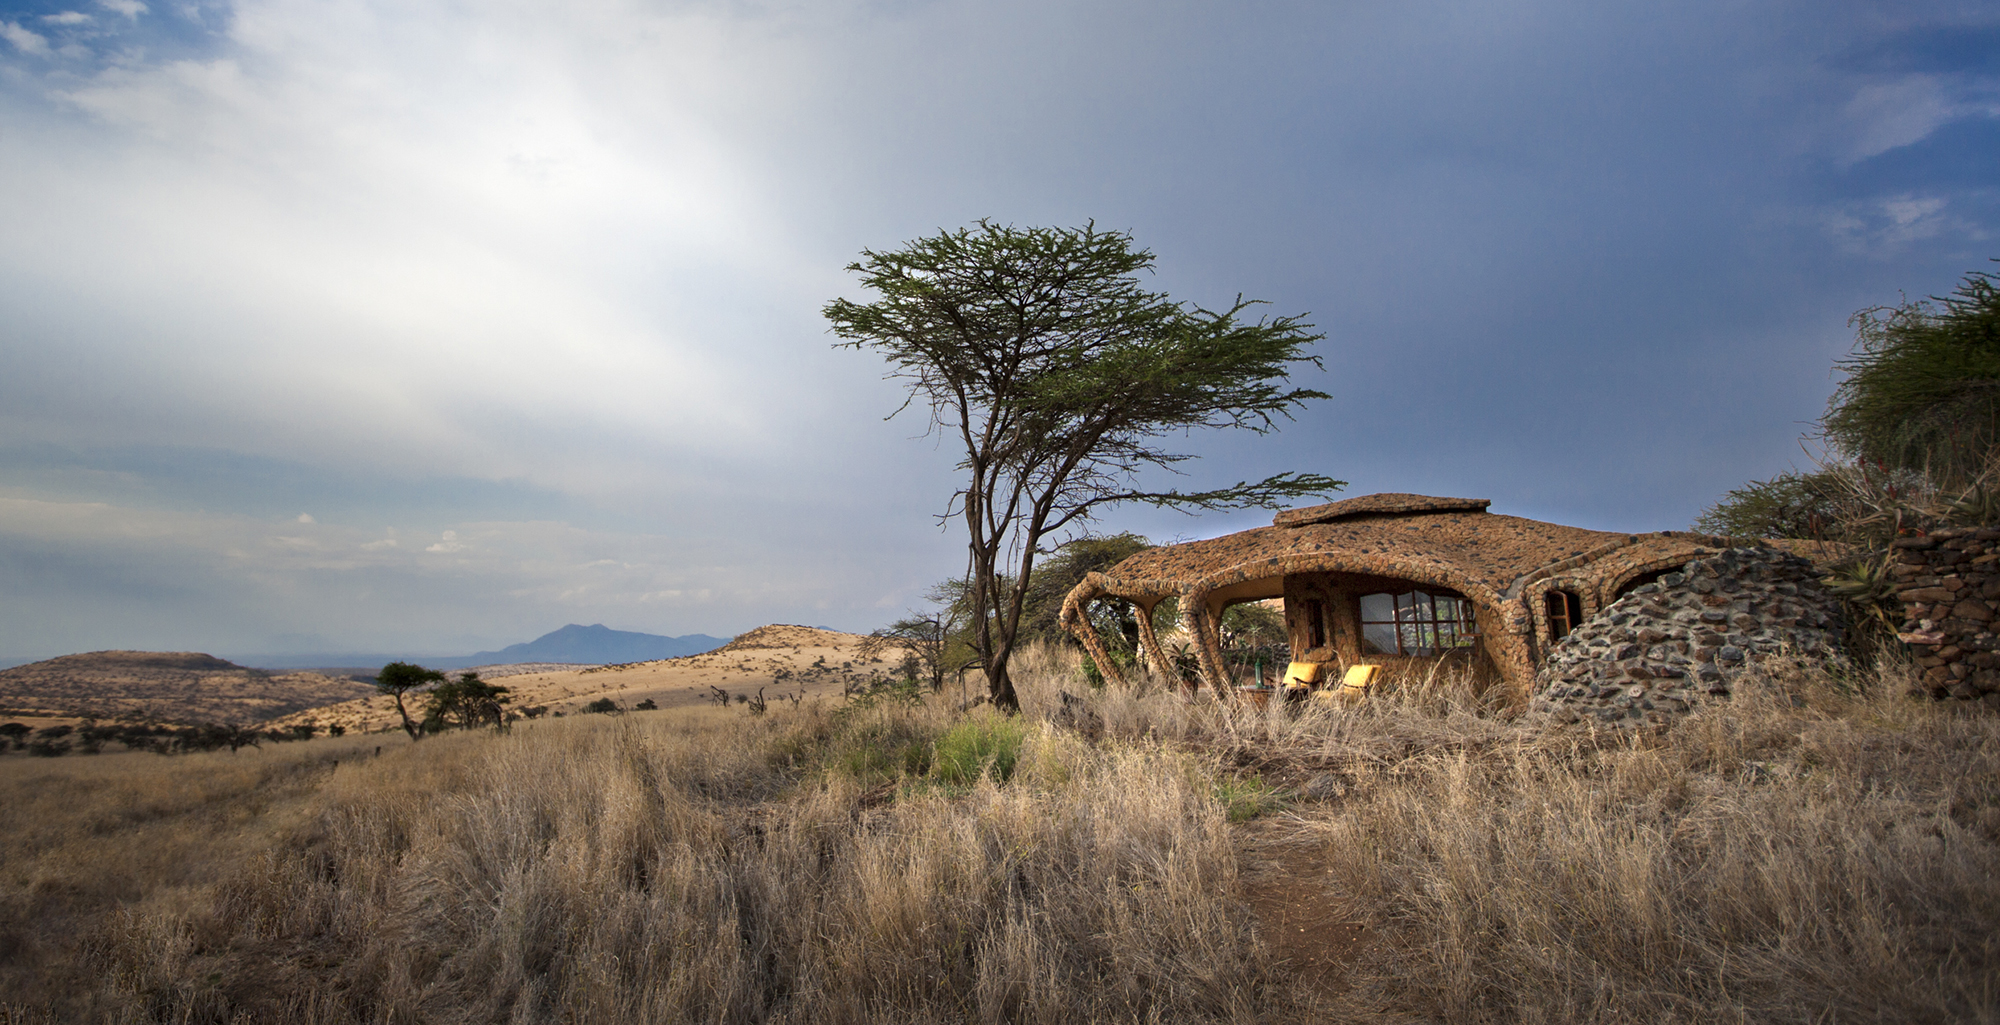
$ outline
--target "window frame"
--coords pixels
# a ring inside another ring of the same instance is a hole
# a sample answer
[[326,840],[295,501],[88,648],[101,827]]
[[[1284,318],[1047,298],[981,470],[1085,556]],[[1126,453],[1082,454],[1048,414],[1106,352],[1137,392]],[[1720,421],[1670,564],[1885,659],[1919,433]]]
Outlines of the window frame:
[[[1357,596],[1355,601],[1363,646],[1374,646],[1381,654],[1402,657],[1440,657],[1454,652],[1475,650],[1479,639],[1476,608],[1468,598],[1451,590],[1413,587],[1404,591],[1381,591]],[[1389,597],[1391,619],[1369,619],[1369,598]],[[1390,627],[1389,635],[1395,639],[1396,650],[1388,651],[1371,633],[1370,627]],[[1450,603],[1455,616],[1440,615],[1440,605]],[[1432,640],[1430,644],[1420,643],[1427,637]]]
[[[1580,596],[1574,592],[1563,588],[1552,588],[1544,593],[1544,611],[1548,624],[1550,642],[1558,642],[1575,630],[1582,620],[1582,604]],[[1562,608],[1559,614],[1558,605]]]

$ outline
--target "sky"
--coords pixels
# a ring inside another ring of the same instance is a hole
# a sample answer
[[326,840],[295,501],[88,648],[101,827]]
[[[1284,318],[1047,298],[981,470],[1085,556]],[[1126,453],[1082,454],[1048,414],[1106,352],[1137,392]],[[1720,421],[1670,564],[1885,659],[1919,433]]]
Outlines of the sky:
[[[1145,483],[1205,487],[1297,469],[1348,480],[1346,496],[1393,490],[1491,499],[1496,511],[1615,531],[1683,528],[1732,486],[1811,463],[1801,436],[1823,410],[1857,310],[1945,292],[2000,253],[2000,2],[1306,2],[783,0],[460,4],[418,0],[0,0],[0,657],[16,661],[105,648],[271,653],[488,651],[576,622],[651,633],[732,635],[772,621],[866,630],[898,618],[965,563],[959,532],[936,518],[957,483],[953,453],[906,413],[877,356],[834,348],[820,309],[832,297],[869,298],[843,268],[860,254],[975,222],[1116,228],[1158,256],[1146,286],[1211,308],[1244,294],[1325,332],[1295,384],[1330,393],[1274,433],[1187,436],[1185,477]],[[1093,525],[1170,542],[1266,524],[1268,511],[1185,515],[1123,507]]]

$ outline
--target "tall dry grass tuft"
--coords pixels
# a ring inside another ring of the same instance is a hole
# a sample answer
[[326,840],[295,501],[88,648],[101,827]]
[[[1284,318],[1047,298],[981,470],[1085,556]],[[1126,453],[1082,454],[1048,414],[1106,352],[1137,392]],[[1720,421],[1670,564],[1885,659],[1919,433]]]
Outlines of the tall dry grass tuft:
[[[1341,797],[1302,824],[1300,843],[1326,865],[1328,882],[1371,919],[1382,939],[1344,1005],[1351,1013],[1392,1007],[1450,1021],[1993,1021],[2000,1013],[2000,758],[1996,723],[1901,699],[1903,683],[1888,678],[1857,694],[1823,672],[1791,671],[1655,734],[1495,732],[1389,759],[1363,758],[1341,783]],[[1381,743],[1349,746],[1380,754]]]
[[286,1015],[316,1021],[919,1021],[1230,1020],[1254,1015],[1260,978],[1245,922],[1232,904],[1234,869],[1226,822],[1188,758],[1158,747],[1094,749],[1066,733],[1031,732],[1009,783],[911,791],[871,808],[867,784],[831,759],[802,779],[773,768],[788,732],[818,727],[773,719],[706,730],[661,729],[634,720],[538,724],[506,738],[446,737],[326,786],[317,819],[224,887],[211,913],[182,921],[130,921],[106,956],[131,1013],[152,1019],[205,1020]]

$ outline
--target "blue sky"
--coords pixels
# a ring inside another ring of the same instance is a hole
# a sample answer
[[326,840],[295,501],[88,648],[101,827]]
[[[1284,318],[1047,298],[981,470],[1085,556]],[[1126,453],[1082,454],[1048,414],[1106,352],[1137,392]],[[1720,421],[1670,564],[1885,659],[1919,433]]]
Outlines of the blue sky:
[[[951,454],[923,438],[868,355],[832,351],[819,306],[854,287],[841,268],[858,253],[977,220],[1119,227],[1159,255],[1154,287],[1211,306],[1243,293],[1318,324],[1325,370],[1297,380],[1333,394],[1276,435],[1187,438],[1194,485],[1299,469],[1351,480],[1349,495],[1392,490],[1492,498],[1495,510],[1608,529],[1681,528],[1729,487],[1807,462],[1798,435],[1822,409],[1856,309],[1944,291],[2000,253],[2000,3],[922,3],[915,1],[506,4],[84,0],[0,7],[0,658],[118,647],[252,653],[490,650],[575,621],[657,633],[732,634],[772,620],[866,629],[890,620],[962,565],[961,542],[932,518],[954,486]],[[1099,524],[1163,539],[1209,536],[1268,521],[1266,512],[1200,517],[1124,509]]]

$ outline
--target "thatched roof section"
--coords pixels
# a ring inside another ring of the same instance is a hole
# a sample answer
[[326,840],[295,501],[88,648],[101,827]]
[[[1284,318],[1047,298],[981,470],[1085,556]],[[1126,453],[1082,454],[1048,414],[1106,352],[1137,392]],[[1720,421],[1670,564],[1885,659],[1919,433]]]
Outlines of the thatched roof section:
[[1438,512],[1338,520],[1295,527],[1258,528],[1218,538],[1152,549],[1125,560],[1104,573],[1105,589],[1124,596],[1168,596],[1193,588],[1218,588],[1245,581],[1304,572],[1333,571],[1432,581],[1492,603],[1510,590],[1515,582],[1549,565],[1627,543],[1629,535],[1582,529],[1481,512]]
[[1276,527],[1296,527],[1366,516],[1460,511],[1484,512],[1490,504],[1490,500],[1436,497],[1404,493],[1377,493],[1278,513],[1272,521]]
[[1681,532],[1630,534],[1592,530],[1485,512],[1486,500],[1391,494],[1367,496],[1279,514],[1278,524],[1211,539],[1146,550],[1107,570],[1095,581],[1105,592],[1143,601],[1198,590],[1210,590],[1297,573],[1340,572],[1419,581],[1445,586],[1489,606],[1518,596],[1528,583],[1555,573],[1591,566],[1594,575],[1624,576],[1667,560],[1688,558],[1725,540]]

